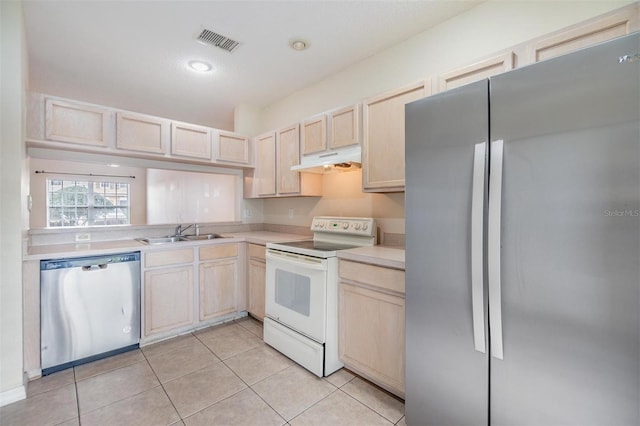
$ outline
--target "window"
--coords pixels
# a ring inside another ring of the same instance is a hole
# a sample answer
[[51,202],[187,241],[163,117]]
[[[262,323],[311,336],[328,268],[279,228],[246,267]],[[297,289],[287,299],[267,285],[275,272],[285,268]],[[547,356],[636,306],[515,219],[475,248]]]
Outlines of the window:
[[47,226],[52,227],[79,226],[112,225],[130,224],[129,194],[130,184],[124,183],[103,181],[99,182],[72,180],[49,179],[46,181],[47,189]]

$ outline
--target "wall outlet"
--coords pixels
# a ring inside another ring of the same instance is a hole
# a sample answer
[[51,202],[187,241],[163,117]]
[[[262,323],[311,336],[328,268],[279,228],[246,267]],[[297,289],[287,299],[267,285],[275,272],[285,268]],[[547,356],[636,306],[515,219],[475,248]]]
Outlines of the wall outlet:
[[78,242],[86,242],[91,240],[91,238],[90,233],[79,233],[75,234],[75,241]]
[[288,208],[288,218],[291,219],[294,217],[294,209],[290,208],[289,210]]
[[252,217],[252,210],[250,209],[244,209],[243,212],[243,216],[244,218],[248,218]]

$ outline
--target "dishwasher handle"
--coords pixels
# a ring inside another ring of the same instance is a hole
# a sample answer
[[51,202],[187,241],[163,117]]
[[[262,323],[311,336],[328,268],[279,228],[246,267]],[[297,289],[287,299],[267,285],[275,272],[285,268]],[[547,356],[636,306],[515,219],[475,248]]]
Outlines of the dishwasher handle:
[[51,260],[40,260],[41,271],[46,271],[60,269],[81,267],[83,271],[90,269],[85,269],[85,267],[91,267],[95,266],[101,269],[105,269],[108,264],[112,264],[130,262],[140,261],[140,252],[131,252],[119,254],[74,258],[67,258]]
[[98,265],[93,264],[95,265],[90,265],[82,266],[82,271],[90,271],[103,270],[107,268],[108,266],[108,264],[96,264]]

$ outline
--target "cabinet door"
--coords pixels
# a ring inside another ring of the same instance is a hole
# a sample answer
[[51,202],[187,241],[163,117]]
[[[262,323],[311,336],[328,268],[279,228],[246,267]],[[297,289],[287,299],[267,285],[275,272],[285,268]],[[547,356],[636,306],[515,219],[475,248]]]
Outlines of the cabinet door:
[[363,178],[363,191],[376,192],[404,191],[405,181],[405,141],[404,114],[405,104],[421,98],[427,95],[429,89],[425,83],[421,83],[366,100],[363,107],[364,125],[364,133],[362,158]]
[[108,147],[108,141],[110,121],[110,115],[108,111],[102,108],[91,106],[60,101],[52,99],[47,99],[45,109],[45,136],[47,140],[76,143],[93,146],[104,147]]
[[274,132],[270,132],[256,138],[256,165],[254,175],[257,180],[258,195],[263,196],[276,195],[276,136]]
[[163,154],[165,151],[165,134],[167,131],[168,121],[157,118],[134,113],[122,112],[116,113],[116,127],[117,131],[116,142],[117,149],[121,149]]
[[633,31],[638,19],[638,8],[625,8],[620,10],[586,23],[579,24],[575,26],[541,38],[529,44],[528,49],[528,63],[533,63],[559,56],[615,38],[628,34]]
[[227,259],[210,262],[204,262],[199,265],[199,292],[200,296],[199,309],[199,319],[202,321],[237,311],[236,285],[238,278],[237,269],[238,263],[237,259]]
[[216,161],[230,162],[234,163],[245,164],[249,164],[249,139],[245,136],[239,135],[234,133],[219,131],[216,136],[216,153],[215,157]]
[[405,351],[405,299],[400,297],[341,282],[339,293],[339,356],[346,366],[399,395],[404,397]]
[[330,115],[330,129],[329,148],[334,149],[352,145],[356,145],[360,143],[361,125],[361,108],[360,103],[352,106],[334,111]]
[[175,155],[207,159],[211,159],[211,141],[210,130],[205,127],[173,122],[171,125],[171,154]]
[[299,172],[291,171],[291,167],[299,164],[300,160],[299,129],[299,124],[279,130],[276,142],[277,146],[276,152],[277,156],[276,170],[277,172],[277,193],[288,195],[300,193],[300,176]]
[[255,259],[249,259],[248,278],[249,285],[248,312],[260,320],[264,320],[265,314],[265,292],[266,270],[266,262]]
[[319,117],[307,120],[301,124],[301,146],[302,154],[306,155],[324,151],[327,147],[326,120],[326,116],[324,115]]
[[194,319],[193,314],[194,310],[193,301],[193,266],[184,266],[182,267],[164,268],[153,270],[147,270],[144,275],[145,295],[145,336],[168,331],[192,324]]
[[509,52],[486,59],[465,67],[451,71],[440,76],[439,81],[439,91],[443,91],[451,89],[500,74],[513,69],[515,61],[514,62],[515,54],[510,50]]

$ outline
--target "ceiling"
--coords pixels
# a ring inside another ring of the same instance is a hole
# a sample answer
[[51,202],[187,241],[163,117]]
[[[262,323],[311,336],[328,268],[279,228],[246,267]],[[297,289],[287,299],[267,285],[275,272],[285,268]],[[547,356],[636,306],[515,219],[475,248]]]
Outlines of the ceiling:
[[[233,108],[240,103],[262,108],[290,94],[477,5],[481,1],[441,0],[401,1],[394,0],[326,1],[183,1],[97,1],[23,0],[30,72],[29,90],[225,129],[233,129]],[[195,41],[204,27],[240,42],[240,46],[232,53]],[[215,67],[214,72],[197,73],[187,68],[187,62],[195,59],[207,61]],[[301,52],[290,49],[289,44],[297,39],[305,41],[309,48]]]

